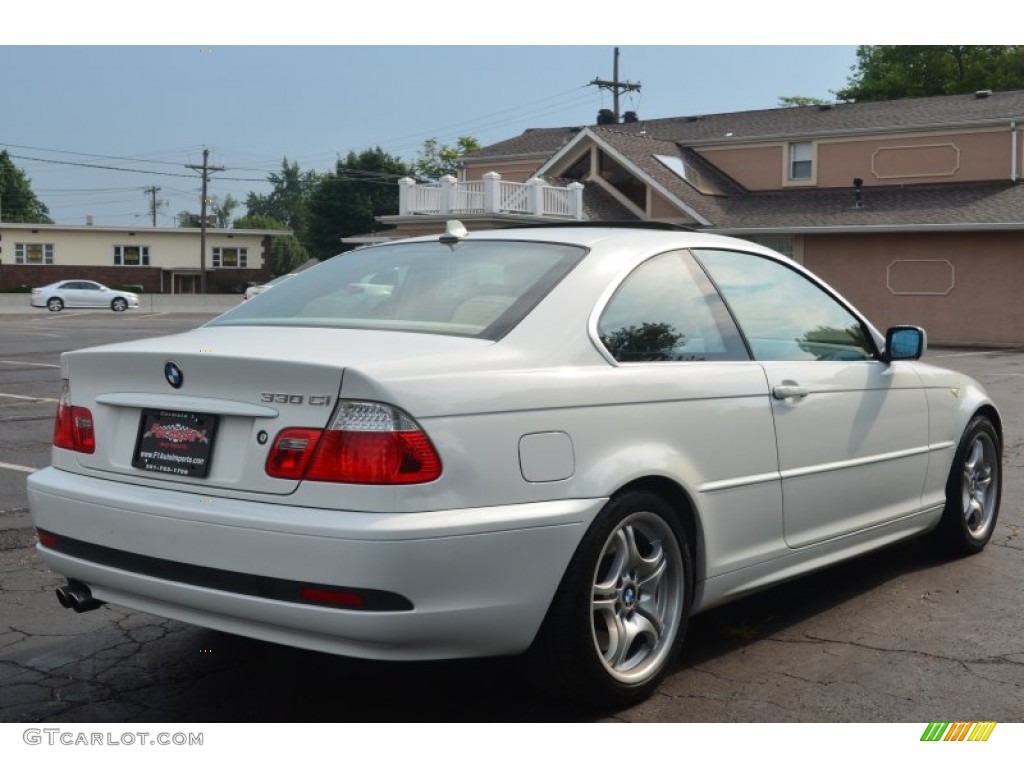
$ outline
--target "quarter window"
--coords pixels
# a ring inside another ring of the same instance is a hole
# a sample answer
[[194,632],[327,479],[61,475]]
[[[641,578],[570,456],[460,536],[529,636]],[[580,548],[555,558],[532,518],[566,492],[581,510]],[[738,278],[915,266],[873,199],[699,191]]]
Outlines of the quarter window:
[[864,324],[837,299],[801,273],[777,261],[752,254],[720,250],[701,250],[694,253],[716,284],[738,323],[756,359],[796,361],[807,360],[865,360],[875,357],[874,344]]
[[213,268],[247,268],[247,248],[225,247],[215,247],[213,250]]
[[794,142],[789,145],[789,180],[809,180],[812,178],[813,164],[813,147],[812,142]]
[[733,360],[749,359],[738,333],[712,284],[685,252],[673,252],[657,256],[643,263],[626,278],[604,310],[598,323],[598,334],[601,342],[617,362]]
[[54,248],[53,244],[35,243],[15,243],[15,263],[26,265],[52,265],[54,262]]
[[128,246],[116,245],[114,248],[114,265],[119,266],[149,266],[149,250],[148,246]]

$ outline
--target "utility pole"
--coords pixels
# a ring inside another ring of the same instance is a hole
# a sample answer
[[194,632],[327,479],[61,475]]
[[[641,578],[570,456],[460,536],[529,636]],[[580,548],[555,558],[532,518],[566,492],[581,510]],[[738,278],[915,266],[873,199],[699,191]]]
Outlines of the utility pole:
[[[152,226],[156,228],[157,224],[156,218],[159,205],[156,197],[156,193],[160,191],[160,187],[153,186],[145,188],[144,193],[150,196],[150,211],[152,219]],[[162,200],[160,204],[164,204]]]
[[202,171],[202,189],[200,223],[201,232],[200,251],[200,293],[205,295],[207,291],[206,278],[206,230],[207,226],[206,215],[208,199],[208,177],[210,172],[222,171],[226,169],[222,166],[209,166],[208,162],[209,156],[209,149],[204,147],[203,154],[203,166],[191,165],[185,165],[190,169]]
[[611,91],[613,95],[613,113],[615,122],[618,123],[620,119],[620,105],[619,100],[620,94],[634,91],[639,92],[641,88],[641,83],[637,82],[619,81],[619,62],[620,52],[618,47],[614,47],[613,78],[611,81],[596,78],[588,84],[595,85],[602,89],[606,89]]

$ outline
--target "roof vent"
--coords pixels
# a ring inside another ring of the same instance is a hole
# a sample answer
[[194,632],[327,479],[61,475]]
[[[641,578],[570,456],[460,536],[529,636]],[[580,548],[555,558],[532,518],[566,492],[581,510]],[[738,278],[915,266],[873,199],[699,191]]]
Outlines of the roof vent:
[[830,104],[819,104],[818,107],[819,111],[828,111],[832,109],[834,105]]
[[688,122],[695,122],[701,119],[702,119],[702,117],[698,115],[691,115],[693,116],[688,116],[684,119]]
[[974,92],[974,97],[977,99],[982,99],[990,97],[994,92],[990,89],[986,89],[984,90],[979,90]]
[[638,115],[637,111],[626,111],[623,116],[623,123],[635,123],[639,122]]
[[597,125],[606,125],[615,123],[615,117],[613,111],[610,109],[600,109],[597,118]]

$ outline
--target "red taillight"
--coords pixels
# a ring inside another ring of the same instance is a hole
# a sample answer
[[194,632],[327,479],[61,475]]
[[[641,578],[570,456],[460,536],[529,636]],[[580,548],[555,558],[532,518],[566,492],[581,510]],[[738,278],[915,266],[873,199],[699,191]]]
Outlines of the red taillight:
[[287,429],[279,433],[273,444],[266,465],[266,471],[269,476],[290,479],[302,479],[309,461],[312,456],[322,431],[317,429]]
[[95,435],[92,415],[89,409],[71,405],[70,389],[66,380],[62,389],[55,421],[53,442],[54,446],[82,453],[91,454],[95,451]]
[[323,431],[308,429],[286,429],[279,434],[273,443],[266,465],[267,474],[275,477],[355,484],[413,484],[433,481],[441,475],[441,460],[426,434],[407,414],[391,406],[377,403],[342,401],[329,429]]

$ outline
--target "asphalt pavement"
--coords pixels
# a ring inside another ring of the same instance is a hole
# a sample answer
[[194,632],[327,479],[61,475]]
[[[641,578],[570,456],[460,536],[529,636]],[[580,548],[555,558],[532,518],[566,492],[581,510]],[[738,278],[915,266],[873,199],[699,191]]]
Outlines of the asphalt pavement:
[[993,540],[981,555],[952,561],[935,555],[917,541],[906,542],[695,617],[679,664],[649,701],[618,712],[594,713],[542,696],[526,685],[516,660],[498,659],[437,663],[382,664],[335,657],[232,636],[113,606],[78,615],[59,607],[53,589],[65,581],[43,566],[32,547],[33,529],[26,513],[25,478],[30,470],[47,465],[62,351],[100,343],[173,333],[203,324],[219,309],[198,312],[192,304],[115,313],[102,311],[6,311],[0,296],[0,576],[0,721],[95,722],[577,721],[599,719],[654,722],[839,722],[1024,721],[1024,610],[1024,350],[931,349],[925,360],[964,371],[981,381],[1001,407],[1005,428],[1003,505]]

